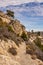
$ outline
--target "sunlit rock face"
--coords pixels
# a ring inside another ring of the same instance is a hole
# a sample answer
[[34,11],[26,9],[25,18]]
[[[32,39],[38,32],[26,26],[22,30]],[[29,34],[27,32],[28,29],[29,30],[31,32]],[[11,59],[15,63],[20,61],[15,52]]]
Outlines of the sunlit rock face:
[[9,23],[10,21],[10,17],[9,17],[1,11],[0,12],[0,20],[1,18],[3,22]]
[[21,65],[16,61],[15,61],[9,57],[8,56],[0,55],[0,64],[3,65]]
[[25,27],[25,26],[21,24],[19,20],[15,19],[16,20],[11,20],[10,24],[12,27],[15,33],[21,36],[22,33],[25,32],[26,32]]
[[[41,53],[43,53],[42,51],[40,52],[40,50],[38,50],[39,48],[37,48],[37,46],[33,43],[33,41],[31,41],[31,38],[30,39],[27,39],[27,37],[28,35],[26,35],[27,34],[27,31],[25,30],[25,26],[20,23],[20,21],[17,20],[17,19],[12,19],[12,18],[10,18],[10,17],[3,13],[2,12],[0,13],[0,65],[39,65],[40,64],[43,65],[43,63],[42,60],[39,59],[35,55],[31,55],[31,54],[26,54],[26,45],[28,44],[29,45],[31,46],[28,48],[28,51],[30,51],[30,53],[31,53],[31,50],[32,50],[32,54],[34,54],[34,52],[37,52],[37,54],[36,55],[38,54],[39,57],[41,57],[43,59],[43,54],[41,54]],[[24,33],[23,37],[21,37],[22,33]],[[26,40],[23,39],[23,38],[26,38]],[[34,57],[36,57],[34,61]],[[3,17],[5,18],[3,19]],[[6,19],[8,20],[6,21]],[[9,20],[11,21],[9,22]],[[35,50],[35,49],[37,49]],[[31,58],[31,57],[33,57]],[[39,63],[39,62],[41,62]],[[4,21],[5,21],[5,22]],[[32,39],[33,40],[33,39]],[[40,54],[39,53],[40,53]]]

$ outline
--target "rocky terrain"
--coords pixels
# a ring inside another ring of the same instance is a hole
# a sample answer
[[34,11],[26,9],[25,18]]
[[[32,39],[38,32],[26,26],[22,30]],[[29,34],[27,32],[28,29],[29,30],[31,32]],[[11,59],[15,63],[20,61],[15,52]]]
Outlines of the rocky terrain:
[[[30,37],[29,39],[26,29],[25,31],[25,26],[20,23],[21,22],[16,19],[11,18],[7,15],[2,12],[0,12],[0,65],[43,65],[43,51],[41,51],[38,47],[38,45],[37,47],[33,41],[32,42]],[[4,15],[4,19],[3,17]],[[6,19],[7,19],[7,20],[6,21]]]

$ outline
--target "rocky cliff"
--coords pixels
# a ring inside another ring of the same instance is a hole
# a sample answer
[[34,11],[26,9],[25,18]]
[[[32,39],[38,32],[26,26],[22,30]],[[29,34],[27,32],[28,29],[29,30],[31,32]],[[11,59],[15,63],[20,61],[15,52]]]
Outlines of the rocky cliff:
[[[28,44],[30,45],[31,49],[29,48],[30,50],[32,49],[33,52],[32,53],[34,52],[33,50],[35,46],[31,43],[31,41],[30,42],[28,42],[29,41],[29,39],[27,39],[26,35],[27,35],[27,33],[25,29],[25,26],[20,23],[20,21],[17,20],[17,19],[14,20],[14,19],[11,18],[5,14],[0,12],[0,65],[43,65],[43,63],[42,60],[39,60],[36,56],[35,54],[33,55],[30,54],[31,53],[31,50],[29,54],[26,54],[26,46]],[[25,35],[22,35],[23,32],[25,33]],[[26,37],[26,40],[24,40],[24,37]],[[42,55],[41,57],[43,57]],[[4,19],[3,18],[4,17]],[[9,21],[11,21],[9,22]],[[7,16],[7,17],[6,16]],[[7,19],[7,20],[6,20]],[[5,20],[5,21],[4,20]],[[22,35],[22,36],[21,35]],[[31,45],[32,44],[32,45]],[[34,46],[34,47],[33,47]],[[29,51],[29,50],[28,50]]]

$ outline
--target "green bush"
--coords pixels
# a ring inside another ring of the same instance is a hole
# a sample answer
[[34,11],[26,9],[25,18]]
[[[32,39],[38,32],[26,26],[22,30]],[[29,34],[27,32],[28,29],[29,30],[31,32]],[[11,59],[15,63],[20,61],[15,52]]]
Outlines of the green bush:
[[21,39],[22,37],[25,42],[27,39],[28,39],[26,34],[25,33],[24,31],[21,36]]
[[43,52],[43,45],[41,45],[40,48]]
[[33,53],[32,50],[29,45],[26,45],[26,54],[32,54]]
[[41,39],[37,37],[34,41],[36,45],[40,47],[41,43]]
[[13,18],[14,18],[14,12],[10,10],[7,10],[7,15]]
[[14,32],[11,26],[8,26],[8,31]]
[[37,32],[37,35],[40,36],[40,32]]
[[41,39],[37,37],[34,41],[37,46],[43,51],[43,45],[41,45]]

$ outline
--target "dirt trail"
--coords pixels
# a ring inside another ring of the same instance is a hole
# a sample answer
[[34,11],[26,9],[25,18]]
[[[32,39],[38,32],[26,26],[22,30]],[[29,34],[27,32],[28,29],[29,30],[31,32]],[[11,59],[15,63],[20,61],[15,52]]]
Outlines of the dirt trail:
[[16,60],[22,65],[39,65],[39,60],[38,59],[34,60],[30,58],[32,57],[28,54],[26,54],[26,46],[25,42],[21,44],[17,51],[18,51],[18,55],[16,56]]

